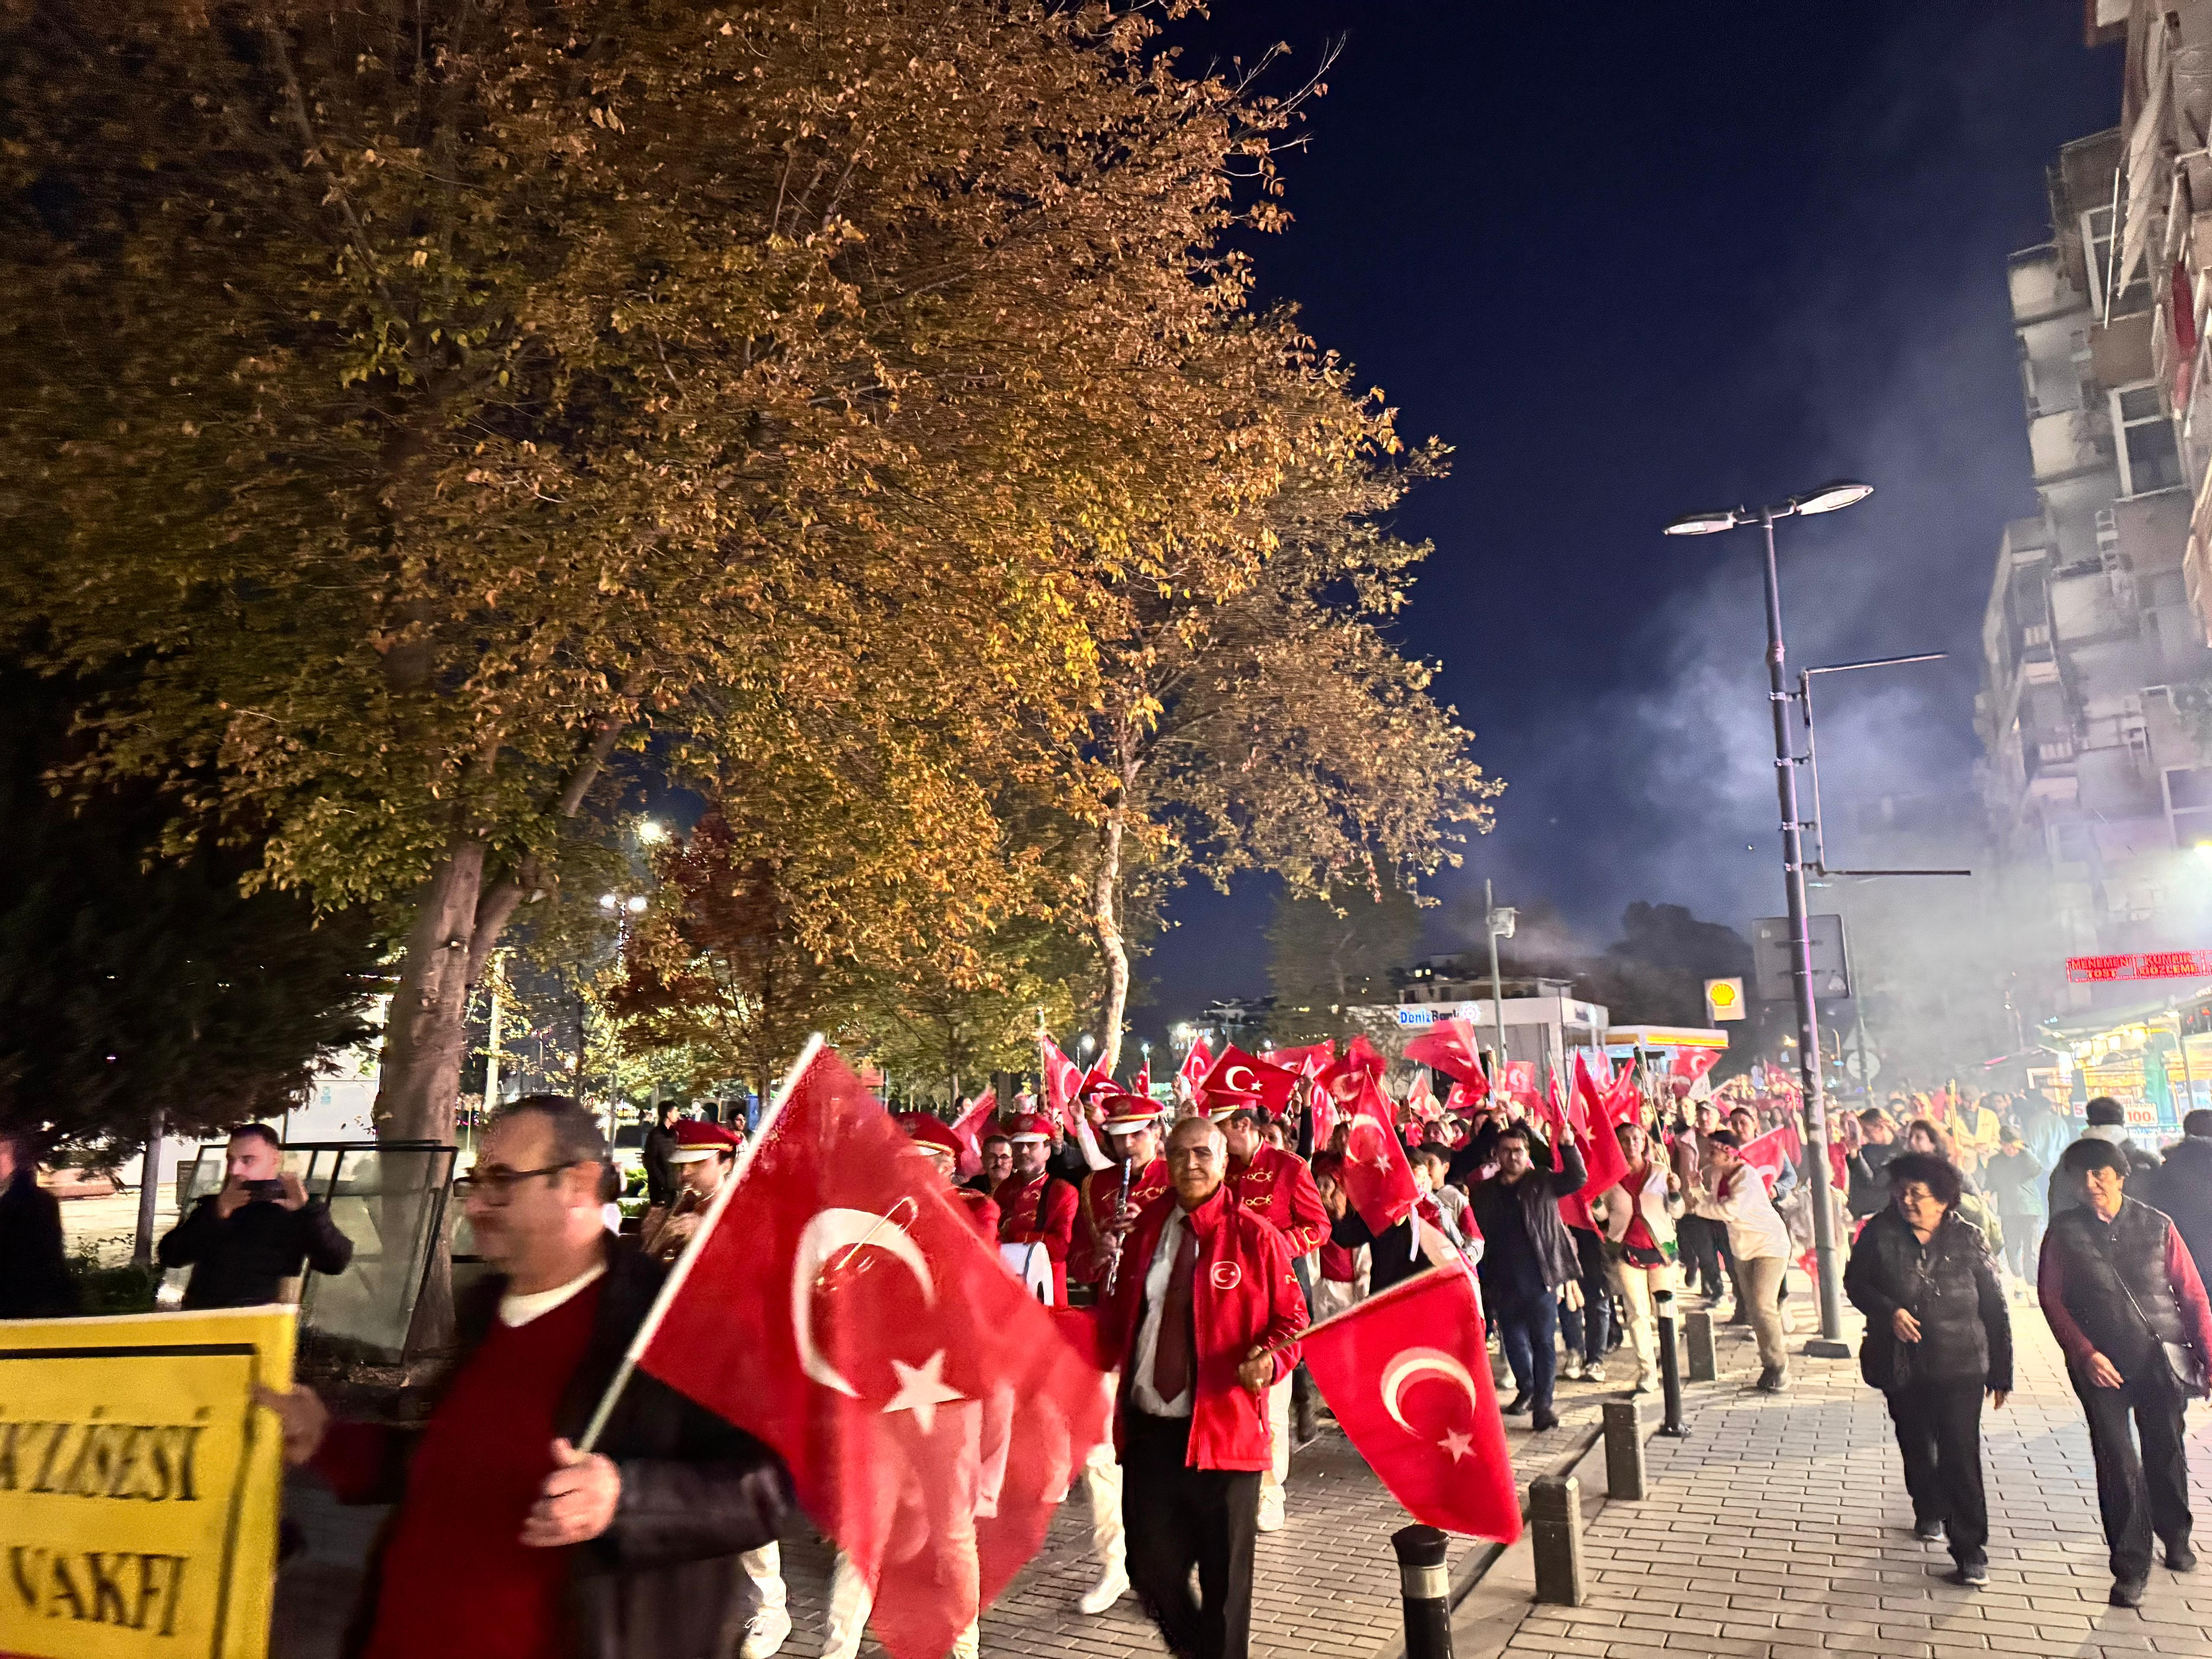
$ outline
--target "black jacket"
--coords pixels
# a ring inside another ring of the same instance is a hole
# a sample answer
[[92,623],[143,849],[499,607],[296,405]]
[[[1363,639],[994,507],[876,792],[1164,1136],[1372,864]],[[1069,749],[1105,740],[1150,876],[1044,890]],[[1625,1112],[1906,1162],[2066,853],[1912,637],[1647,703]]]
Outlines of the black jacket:
[[1468,1206],[1486,1244],[1478,1271],[1488,1304],[1502,1308],[1522,1304],[1536,1290],[1533,1279],[1540,1276],[1545,1291],[1554,1291],[1581,1276],[1577,1249],[1559,1212],[1558,1199],[1578,1192],[1588,1177],[1578,1149],[1568,1139],[1556,1150],[1561,1166],[1557,1170],[1545,1167],[1549,1157],[1531,1146],[1533,1164],[1529,1173],[1510,1185],[1495,1178],[1474,1184]]
[[1865,1142],[1847,1158],[1848,1187],[1847,1206],[1853,1217],[1872,1217],[1891,1201],[1885,1173],[1888,1162],[1905,1149],[1899,1140],[1886,1143]]
[[674,1165],[670,1159],[678,1145],[674,1132],[656,1123],[647,1129],[641,1148],[641,1164],[647,1177],[648,1206],[668,1206],[673,1200],[675,1186]]
[[[618,1399],[597,1449],[621,1468],[621,1493],[614,1521],[605,1534],[570,1551],[569,1631],[573,1659],[726,1659],[738,1650],[754,1595],[738,1556],[775,1540],[792,1499],[788,1473],[767,1446],[641,1370],[634,1373]],[[585,1357],[562,1394],[556,1420],[564,1438],[580,1436],[658,1291],[664,1269],[631,1246],[613,1245]],[[432,1392],[441,1394],[489,1332],[506,1281],[495,1277],[476,1286],[457,1311],[461,1347]],[[374,1627],[384,1540],[379,1537],[343,1651],[350,1659],[363,1652]],[[406,1465],[416,1436],[393,1432],[384,1488],[363,1501],[404,1504]]]
[[70,1316],[79,1312],[79,1297],[65,1262],[58,1204],[53,1195],[37,1184],[34,1170],[27,1164],[19,1165],[11,1181],[0,1192],[0,1319]]
[[2191,1137],[2182,1139],[2168,1148],[2159,1170],[2148,1181],[2147,1202],[2166,1213],[2180,1233],[2201,1277],[2212,1284],[2212,1140]]
[[2106,1224],[2086,1202],[2052,1218],[2043,1249],[2060,1254],[2063,1306],[2084,1335],[2127,1377],[2152,1358],[2158,1344],[2188,1344],[2194,1335],[2183,1317],[2166,1270],[2166,1240],[2172,1225],[2166,1214],[2133,1197],[2124,1197],[2118,1214]]
[[311,1199],[297,1211],[258,1198],[241,1206],[227,1218],[217,1213],[215,1197],[203,1199],[158,1243],[157,1256],[163,1267],[193,1267],[181,1305],[189,1310],[257,1306],[278,1301],[281,1280],[300,1275],[306,1267],[329,1276],[343,1271],[351,1261],[354,1245],[336,1226],[323,1201]]
[[[1844,1278],[1844,1292],[1869,1321],[1861,1351],[1862,1375],[1869,1384],[1886,1392],[1929,1383],[1976,1382],[1990,1389],[2009,1391],[2013,1386],[2013,1346],[2006,1299],[1982,1231],[1951,1208],[1924,1246],[1893,1205],[1869,1218],[1851,1250]],[[1901,1308],[1912,1314],[1922,1331],[1918,1343],[1901,1343],[1895,1334],[1892,1316]]]

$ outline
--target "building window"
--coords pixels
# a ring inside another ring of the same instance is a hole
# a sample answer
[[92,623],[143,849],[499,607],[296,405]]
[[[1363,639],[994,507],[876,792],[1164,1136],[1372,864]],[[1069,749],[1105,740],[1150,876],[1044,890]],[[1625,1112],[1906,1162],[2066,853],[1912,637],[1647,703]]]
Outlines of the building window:
[[2212,842],[2212,768],[2168,768],[2163,771],[2168,815],[2175,846],[2184,848]]
[[2138,495],[2180,485],[2183,477],[2172,424],[2163,410],[2156,383],[2148,382],[2114,391],[2111,395],[2112,416],[2124,496]]

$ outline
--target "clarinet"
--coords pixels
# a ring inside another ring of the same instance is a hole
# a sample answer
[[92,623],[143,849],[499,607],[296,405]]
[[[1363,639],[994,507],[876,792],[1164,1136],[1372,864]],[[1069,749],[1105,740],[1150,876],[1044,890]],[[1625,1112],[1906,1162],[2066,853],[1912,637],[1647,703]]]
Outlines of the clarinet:
[[1133,1156],[1123,1161],[1121,1180],[1115,1212],[1115,1232],[1112,1242],[1112,1253],[1103,1283],[1103,1296],[1110,1297],[1114,1292],[1123,1249],[1125,1236],[1121,1224],[1126,1220],[1134,1162]]

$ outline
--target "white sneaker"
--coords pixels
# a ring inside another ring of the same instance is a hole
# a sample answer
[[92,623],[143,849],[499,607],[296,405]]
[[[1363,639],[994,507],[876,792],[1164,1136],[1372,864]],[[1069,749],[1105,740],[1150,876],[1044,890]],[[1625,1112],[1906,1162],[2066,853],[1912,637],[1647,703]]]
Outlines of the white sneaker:
[[1561,1375],[1567,1380],[1579,1381],[1583,1379],[1586,1374],[1583,1361],[1577,1357],[1568,1357],[1561,1370]]
[[1130,1588],[1130,1582],[1125,1568],[1116,1567],[1107,1571],[1095,1586],[1080,1598],[1078,1609],[1085,1616],[1097,1616],[1107,1612]]
[[1589,1363],[1584,1368],[1582,1374],[1584,1380],[1599,1382],[1607,1381],[1607,1374],[1602,1363]]
[[1268,1487],[1262,1490],[1259,1500],[1256,1528],[1260,1533],[1271,1533],[1281,1530],[1285,1523],[1285,1505],[1280,1488]]
[[778,1652],[792,1632],[793,1624],[787,1612],[782,1607],[762,1607],[755,1613],[747,1626],[747,1633],[741,1648],[742,1659],[769,1659]]

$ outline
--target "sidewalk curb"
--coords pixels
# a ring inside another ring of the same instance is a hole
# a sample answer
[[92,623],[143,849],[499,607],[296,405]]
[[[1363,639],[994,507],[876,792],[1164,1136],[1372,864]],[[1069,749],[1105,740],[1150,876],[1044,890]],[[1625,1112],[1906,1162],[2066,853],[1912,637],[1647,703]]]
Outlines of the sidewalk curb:
[[[1454,1637],[1454,1659],[1496,1659],[1518,1630],[1534,1601],[1534,1573],[1526,1525],[1528,1507],[1523,1497],[1523,1536],[1511,1545],[1487,1541],[1472,1552],[1453,1571],[1448,1601]],[[1607,1504],[1605,1447],[1601,1425],[1590,1428],[1542,1474],[1555,1476],[1574,1475],[1582,1482],[1583,1522],[1587,1527]],[[1750,1368],[1738,1365],[1709,1382],[1685,1385],[1685,1407],[1724,1392],[1741,1392]],[[1405,1643],[1402,1626],[1369,1659],[1405,1659]],[[1658,1432],[1661,1420],[1655,1415],[1644,1428],[1646,1446]],[[1657,1494],[1648,1492],[1644,1502],[1650,1503]]]

